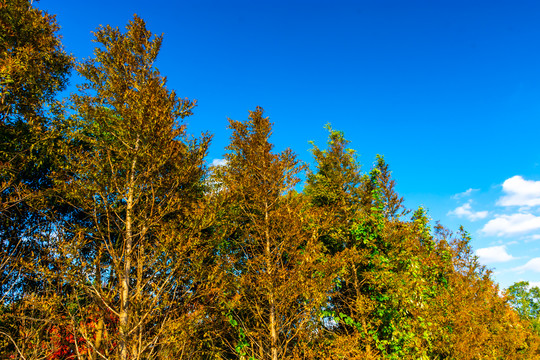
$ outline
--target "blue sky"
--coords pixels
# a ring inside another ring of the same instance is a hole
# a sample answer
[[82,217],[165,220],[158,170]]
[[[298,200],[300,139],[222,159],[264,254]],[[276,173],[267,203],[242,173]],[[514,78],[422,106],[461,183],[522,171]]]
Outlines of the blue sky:
[[540,152],[537,146],[540,124],[540,1],[413,0],[405,1],[366,0],[352,1],[149,1],[129,0],[80,2],[63,0],[42,0],[36,5],[57,16],[66,49],[80,59],[91,56],[94,46],[91,33],[100,25],[125,26],[135,12],[144,19],[152,32],[164,35],[164,43],[156,65],[180,96],[199,100],[194,115],[186,120],[194,135],[206,130],[214,134],[209,160],[221,158],[228,141],[227,118],[242,119],[259,104],[275,124],[273,140],[278,151],[290,146],[306,163],[311,161],[308,140],[324,147],[327,135],[323,125],[329,122],[335,129],[342,130],[360,156],[364,171],[368,171],[377,154],[383,154],[393,171],[398,191],[411,209],[422,205],[429,209],[430,217],[455,231],[461,223],[473,235],[472,245],[483,263],[494,270],[495,278],[504,288],[521,279],[540,284]]

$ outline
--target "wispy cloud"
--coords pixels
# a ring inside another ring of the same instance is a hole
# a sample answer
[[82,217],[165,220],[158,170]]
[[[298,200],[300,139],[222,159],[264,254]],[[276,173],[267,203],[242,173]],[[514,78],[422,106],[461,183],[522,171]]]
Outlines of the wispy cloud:
[[497,204],[503,206],[526,206],[531,207],[540,205],[540,181],[525,180],[523,177],[516,175],[504,181],[502,186],[503,190],[506,194],[498,200]]
[[515,268],[512,270],[519,272],[529,271],[540,272],[540,257],[537,257],[530,260],[525,264],[521,266]]
[[502,245],[503,246],[495,246],[491,247],[483,248],[476,250],[476,254],[481,262],[485,264],[505,262],[510,261],[516,259],[506,251],[506,246]]
[[461,206],[460,206],[453,210],[448,212],[448,215],[454,215],[460,218],[466,218],[471,221],[475,221],[477,220],[486,218],[488,215],[488,211],[473,211],[471,206],[470,201],[469,202]]
[[452,196],[452,198],[457,199],[459,199],[470,196],[472,193],[477,191],[480,189],[476,189],[470,188],[464,192],[458,193]]
[[484,226],[481,231],[487,235],[494,235],[501,236],[518,234],[540,229],[540,217],[531,214],[523,213],[516,213],[518,214],[506,215],[498,215],[493,219],[489,221]]
[[212,164],[212,166],[223,166],[227,165],[227,160],[225,159],[213,159]]

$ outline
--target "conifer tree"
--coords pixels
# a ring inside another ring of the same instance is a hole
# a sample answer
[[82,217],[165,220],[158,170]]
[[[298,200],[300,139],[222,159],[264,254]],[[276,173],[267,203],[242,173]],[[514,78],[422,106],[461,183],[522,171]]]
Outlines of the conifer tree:
[[64,303],[67,326],[78,341],[73,347],[73,354],[80,354],[83,347],[95,358],[117,357],[121,359],[144,358],[180,358],[187,355],[174,347],[181,324],[189,327],[189,310],[196,293],[193,288],[200,265],[199,261],[204,258],[205,244],[200,235],[202,217],[199,202],[204,190],[205,169],[203,163],[209,141],[208,135],[194,140],[186,134],[186,126],[178,121],[191,114],[195,102],[179,97],[165,87],[166,79],[153,67],[162,41],[162,36],[154,36],[147,30],[143,20],[136,16],[128,24],[125,32],[109,26],[101,27],[95,34],[99,46],[94,53],[95,57],[80,64],[77,69],[86,80],[79,93],[72,97],[75,116],[58,125],[69,146],[64,149],[65,165],[56,177],[59,197],[66,203],[80,210],[86,217],[81,223],[68,218],[57,218],[56,257],[65,265],[59,270],[68,289]]
[[403,202],[403,198],[399,196],[395,190],[395,180],[391,176],[391,171],[389,170],[389,166],[382,155],[377,155],[375,168],[378,170],[377,177],[377,183],[379,184],[381,201],[382,200],[384,216],[389,219],[392,219],[401,214],[400,211],[404,211]]
[[526,324],[522,322],[499,291],[498,287],[491,278],[491,272],[479,263],[477,258],[473,254],[470,243],[472,237],[462,227],[454,238],[448,231],[438,241],[445,250],[440,253],[448,265],[444,271],[444,282],[433,295],[422,311],[426,319],[433,324],[430,330],[430,344],[431,356],[451,358],[467,358],[476,359],[493,358],[516,359],[535,359],[539,357],[540,338]]
[[322,240],[331,253],[343,250],[350,240],[350,228],[354,219],[358,214],[362,200],[360,191],[363,179],[355,151],[347,147],[349,141],[345,139],[343,132],[332,129],[328,123],[325,128],[329,131],[329,136],[326,150],[322,150],[313,143],[312,153],[315,161],[316,172],[310,171],[307,176],[307,181],[304,193],[309,199],[314,208],[324,209],[327,215],[329,228]]
[[332,290],[329,294],[329,302],[323,312],[329,331],[328,335],[332,340],[329,346],[330,350],[340,356],[362,356],[368,358],[373,355],[368,346],[362,345],[361,337],[365,337],[365,333],[359,332],[363,320],[372,307],[370,299],[362,293],[361,269],[368,253],[364,247],[356,245],[358,241],[353,231],[359,218],[369,216],[370,212],[365,212],[373,207],[371,190],[372,184],[368,176],[361,174],[360,167],[353,150],[347,147],[349,142],[342,132],[334,130],[327,124],[329,135],[326,150],[321,150],[314,143],[312,151],[317,171],[309,173],[304,193],[310,199],[311,211],[317,211],[325,221],[321,223],[322,227],[321,239],[339,270],[335,273],[336,281]]
[[230,127],[233,132],[226,156],[227,164],[219,170],[217,180],[220,184],[224,203],[229,204],[221,221],[223,243],[230,261],[230,268],[226,271],[230,276],[229,289],[223,302],[234,332],[238,334],[237,340],[232,343],[238,355],[273,360],[288,358],[315,334],[314,328],[318,323],[318,312],[325,299],[330,283],[322,274],[325,266],[316,232],[309,228],[309,214],[305,212],[303,198],[293,190],[303,167],[289,149],[277,154],[272,152],[273,145],[269,142],[271,124],[268,118],[263,117],[263,110],[259,107],[251,113],[247,122],[230,120]]

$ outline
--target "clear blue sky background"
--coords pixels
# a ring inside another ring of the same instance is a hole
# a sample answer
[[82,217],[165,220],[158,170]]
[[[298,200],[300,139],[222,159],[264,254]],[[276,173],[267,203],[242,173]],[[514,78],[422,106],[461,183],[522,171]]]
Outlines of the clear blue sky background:
[[42,0],[36,5],[57,16],[66,49],[80,59],[91,56],[94,46],[91,32],[100,25],[125,26],[135,13],[144,18],[151,32],[164,34],[164,43],[156,65],[180,96],[199,100],[195,115],[187,119],[191,133],[209,131],[214,134],[209,161],[221,158],[228,142],[227,117],[245,119],[249,111],[260,104],[275,123],[273,140],[278,151],[290,146],[306,163],[311,161],[308,141],[313,140],[322,147],[327,139],[324,124],[330,122],[335,129],[342,130],[360,156],[364,171],[368,171],[377,153],[383,154],[393,170],[398,192],[405,197],[407,207],[426,206],[432,218],[455,230],[462,223],[474,238],[472,244],[483,262],[495,271],[495,278],[504,288],[521,279],[540,284],[540,155],[538,147],[540,107],[540,1],[413,0],[305,1],[139,1],[92,1]]

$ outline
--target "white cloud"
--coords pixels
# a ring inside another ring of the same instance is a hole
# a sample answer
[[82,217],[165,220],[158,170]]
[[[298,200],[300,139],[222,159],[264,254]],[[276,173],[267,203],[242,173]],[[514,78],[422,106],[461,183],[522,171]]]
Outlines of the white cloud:
[[537,257],[530,260],[525,264],[521,266],[517,267],[512,270],[520,272],[529,271],[540,272],[540,257]]
[[540,282],[529,282],[529,289],[531,289],[533,287],[539,287],[540,289]]
[[519,214],[505,215],[499,215],[485,224],[481,231],[488,235],[495,235],[500,236],[517,234],[539,229],[540,229],[540,218],[531,214],[517,213]]
[[212,166],[223,166],[227,165],[227,160],[225,159],[213,159],[212,164]]
[[502,187],[506,195],[500,198],[497,204],[504,206],[536,206],[540,205],[540,181],[525,180],[520,176],[514,176],[504,181]]
[[463,192],[459,193],[456,194],[451,197],[455,199],[459,199],[461,198],[470,196],[473,192],[480,190],[478,189],[469,188],[469,189]]
[[485,264],[501,262],[507,262],[516,258],[507,253],[505,245],[501,246],[495,246],[491,247],[483,248],[476,250],[476,254],[481,262]]
[[471,221],[475,221],[477,220],[486,218],[488,214],[488,211],[479,211],[477,212],[473,211],[469,201],[468,203],[458,207],[452,211],[448,212],[448,215],[454,215],[460,218],[464,217]]
[[521,238],[526,243],[532,242],[535,241],[540,240],[540,234],[535,234],[531,235],[528,235]]

